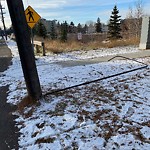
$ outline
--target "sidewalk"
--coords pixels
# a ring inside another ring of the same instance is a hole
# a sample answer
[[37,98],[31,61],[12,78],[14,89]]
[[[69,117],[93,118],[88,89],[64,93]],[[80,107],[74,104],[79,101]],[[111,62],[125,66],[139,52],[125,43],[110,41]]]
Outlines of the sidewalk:
[[[16,117],[12,115],[12,113],[15,109],[14,107],[7,103],[6,104],[7,97],[7,93],[9,88],[8,84],[7,86],[0,87],[0,150],[8,150],[13,149],[17,150],[18,148],[18,138],[19,134],[18,130],[15,126],[15,121],[14,123],[15,118]],[[0,73],[6,70],[11,63],[11,52],[9,48],[0,40]],[[1,73],[0,75],[1,77]]]
[[[110,59],[116,56],[122,56],[130,58],[137,58],[150,57],[150,50],[140,50],[139,52],[127,53],[116,55],[112,55],[99,57],[90,59],[79,60],[75,61],[67,61],[57,62],[57,64],[62,66],[63,67],[69,67],[78,66],[92,64],[103,62],[106,62]],[[117,59],[123,59],[118,57],[116,59],[115,57],[115,61]]]

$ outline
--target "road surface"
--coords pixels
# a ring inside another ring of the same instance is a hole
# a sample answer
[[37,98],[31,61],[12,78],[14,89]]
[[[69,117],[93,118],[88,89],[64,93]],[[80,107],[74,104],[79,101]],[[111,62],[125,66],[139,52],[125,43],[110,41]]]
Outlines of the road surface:
[[[9,86],[8,85],[6,86],[0,87],[0,150],[13,150],[11,149],[17,150],[18,148],[18,140],[19,132],[15,124],[14,119],[15,121],[16,116],[13,116],[12,113],[15,109],[15,107],[10,105],[11,104],[6,103]],[[11,52],[9,48],[4,43],[4,41],[0,40],[0,76],[2,76],[2,72],[6,70],[11,63]]]

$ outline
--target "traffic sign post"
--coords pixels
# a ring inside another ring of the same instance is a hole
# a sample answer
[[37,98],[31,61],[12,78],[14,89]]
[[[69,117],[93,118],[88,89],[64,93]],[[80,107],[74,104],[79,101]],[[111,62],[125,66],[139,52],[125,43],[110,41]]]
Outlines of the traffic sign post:
[[32,29],[35,25],[40,19],[41,18],[39,14],[30,6],[28,6],[25,11],[25,14],[28,26],[31,28],[31,37],[32,47],[34,51],[33,35],[33,30]]
[[21,62],[25,80],[28,92],[28,95],[34,100],[38,100],[42,95],[39,79],[36,67],[34,53],[32,48],[28,26],[25,15],[24,10],[23,4],[22,0],[7,0],[7,3],[10,15],[12,22],[13,27],[19,52]]

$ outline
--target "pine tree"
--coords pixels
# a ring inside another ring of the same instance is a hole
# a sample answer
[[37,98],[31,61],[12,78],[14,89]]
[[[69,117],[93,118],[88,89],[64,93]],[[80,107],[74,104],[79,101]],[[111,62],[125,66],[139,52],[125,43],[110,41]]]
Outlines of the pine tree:
[[77,25],[77,31],[78,33],[82,32],[82,27],[80,23]]
[[85,35],[88,31],[88,27],[85,23],[85,26],[83,28],[83,33],[85,33]]
[[38,36],[40,36],[44,38],[46,38],[47,34],[47,31],[45,25],[41,22],[39,22],[36,27],[35,32]]
[[58,36],[61,34],[61,24],[58,22],[57,21],[56,28],[56,32]]
[[64,42],[68,41],[67,40],[68,26],[67,22],[65,20],[65,22],[61,24],[61,40]]
[[56,39],[57,37],[55,26],[55,21],[52,21],[51,24],[51,31],[50,35],[52,40]]
[[119,14],[119,12],[116,5],[115,5],[113,9],[112,14],[110,17],[108,28],[109,32],[108,30],[109,36],[109,38],[112,39],[117,39],[121,38],[120,32],[121,30],[120,24],[122,23],[120,23],[121,19],[120,20],[121,16],[117,15]]
[[74,33],[75,32],[74,29],[75,27],[73,22],[72,21],[68,27],[68,33]]
[[100,19],[99,17],[98,17],[96,25],[96,32],[98,33],[102,32],[101,24]]

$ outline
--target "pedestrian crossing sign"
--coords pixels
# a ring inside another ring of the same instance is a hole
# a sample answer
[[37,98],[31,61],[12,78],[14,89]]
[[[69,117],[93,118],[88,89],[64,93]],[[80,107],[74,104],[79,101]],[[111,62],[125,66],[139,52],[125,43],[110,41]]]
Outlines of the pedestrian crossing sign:
[[27,23],[31,29],[35,26],[35,25],[40,19],[41,18],[39,14],[30,6],[28,6],[25,11],[25,15],[26,17]]

